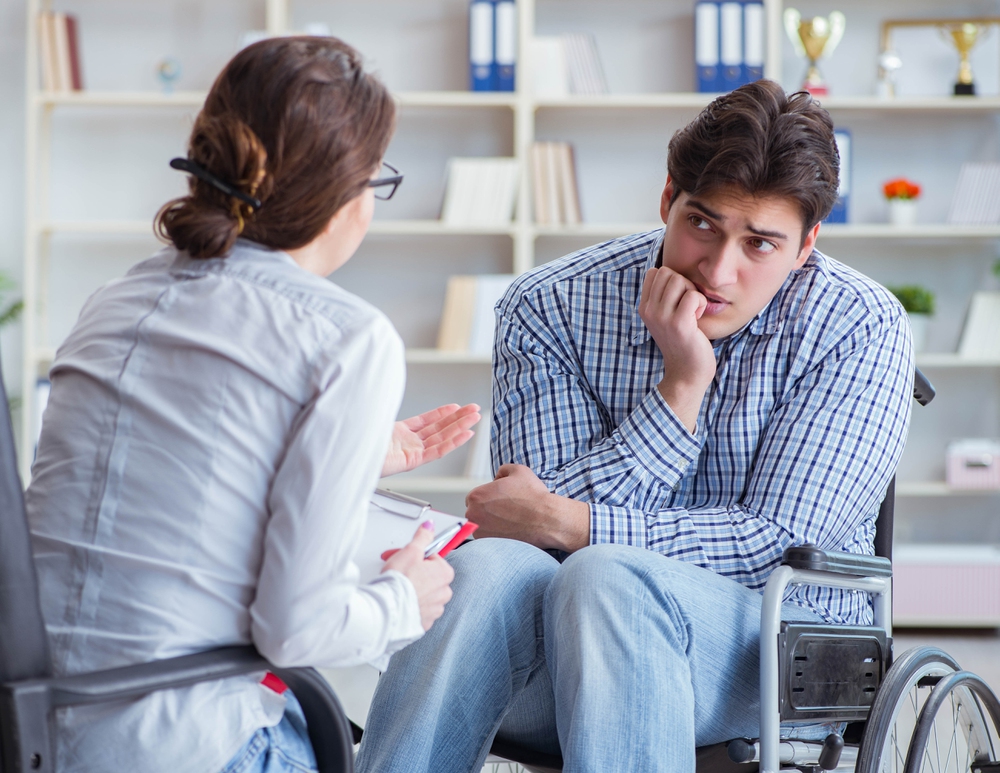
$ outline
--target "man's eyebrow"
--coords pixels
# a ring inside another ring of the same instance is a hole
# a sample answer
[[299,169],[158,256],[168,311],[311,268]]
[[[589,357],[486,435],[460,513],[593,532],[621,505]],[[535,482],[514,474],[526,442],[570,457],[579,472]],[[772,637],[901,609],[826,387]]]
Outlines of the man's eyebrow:
[[[700,211],[707,216],[718,221],[723,222],[727,219],[725,216],[712,210],[701,202],[694,199],[688,199],[686,204]],[[751,224],[746,228],[752,233],[757,236],[787,241],[789,236],[781,232],[768,230],[755,227]]]

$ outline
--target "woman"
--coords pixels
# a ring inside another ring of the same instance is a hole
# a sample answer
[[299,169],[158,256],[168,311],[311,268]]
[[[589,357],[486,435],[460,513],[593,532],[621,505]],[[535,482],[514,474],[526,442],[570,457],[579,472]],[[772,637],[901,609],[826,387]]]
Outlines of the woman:
[[[42,600],[56,674],[90,671],[252,641],[276,665],[344,666],[366,662],[381,663],[430,627],[450,597],[451,568],[441,558],[422,559],[434,527],[419,528],[411,545],[391,558],[377,580],[359,587],[352,558],[377,479],[441,456],[470,438],[478,406],[446,406],[394,426],[404,386],[402,343],[385,316],[323,278],[352,256],[371,222],[374,191],[393,191],[401,178],[377,178],[394,125],[394,102],[349,46],[328,37],[263,40],[239,53],[218,77],[193,128],[188,157],[171,164],[192,174],[189,195],[165,205],[156,228],[172,245],[91,296],[52,366],[52,389],[27,499]],[[262,685],[258,674],[153,694],[139,701],[60,713],[59,771],[190,771],[309,770],[315,764],[295,698]]]

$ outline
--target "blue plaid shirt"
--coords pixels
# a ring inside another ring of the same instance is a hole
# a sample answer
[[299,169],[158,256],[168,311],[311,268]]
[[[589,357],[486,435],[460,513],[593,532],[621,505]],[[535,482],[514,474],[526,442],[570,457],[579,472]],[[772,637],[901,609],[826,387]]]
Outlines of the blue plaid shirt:
[[[815,250],[801,269],[792,273],[766,308],[738,332],[714,342],[717,374],[702,403],[695,436],[689,433],[655,387],[663,375],[662,356],[637,312],[643,276],[661,254],[662,230],[628,236],[574,253],[520,276],[497,306],[498,324],[494,352],[492,464],[517,463],[529,466],[554,493],[590,503],[590,543],[632,544],[701,566],[760,591],[787,546],[811,542],[827,549],[872,555],[877,510],[903,449],[911,406],[913,362],[909,325],[902,307],[883,287]],[[860,623],[870,621],[870,602],[865,593],[798,586],[786,598],[834,622]]]

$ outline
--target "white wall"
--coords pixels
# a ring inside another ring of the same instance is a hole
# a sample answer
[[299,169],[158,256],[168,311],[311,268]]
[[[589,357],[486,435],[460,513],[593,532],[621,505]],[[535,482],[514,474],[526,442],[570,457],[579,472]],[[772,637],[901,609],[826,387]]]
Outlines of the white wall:
[[[24,4],[15,0],[0,0],[0,235],[0,269],[20,284],[23,240],[24,121],[24,39],[25,17]],[[20,392],[21,352],[20,325],[6,327],[0,337],[0,353],[2,357],[4,380],[9,392]]]

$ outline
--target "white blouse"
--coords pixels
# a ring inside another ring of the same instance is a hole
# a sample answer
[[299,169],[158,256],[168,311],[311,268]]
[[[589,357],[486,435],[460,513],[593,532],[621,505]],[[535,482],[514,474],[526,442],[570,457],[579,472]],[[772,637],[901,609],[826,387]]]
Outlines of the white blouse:
[[[300,268],[288,255],[241,240],[225,259],[195,260],[169,247],[92,295],[53,364],[51,392],[26,501],[55,673],[69,674],[161,659],[251,641],[275,665],[335,667],[371,662],[377,665],[422,634],[416,593],[408,578],[391,571],[360,587],[352,557],[363,531],[369,498],[376,485],[402,395],[405,373],[402,343],[385,315],[346,291]],[[59,769],[65,771],[143,770],[149,773],[218,772],[256,729],[280,722],[285,699],[260,685],[258,674],[152,694],[138,701],[65,710],[59,716]]]

